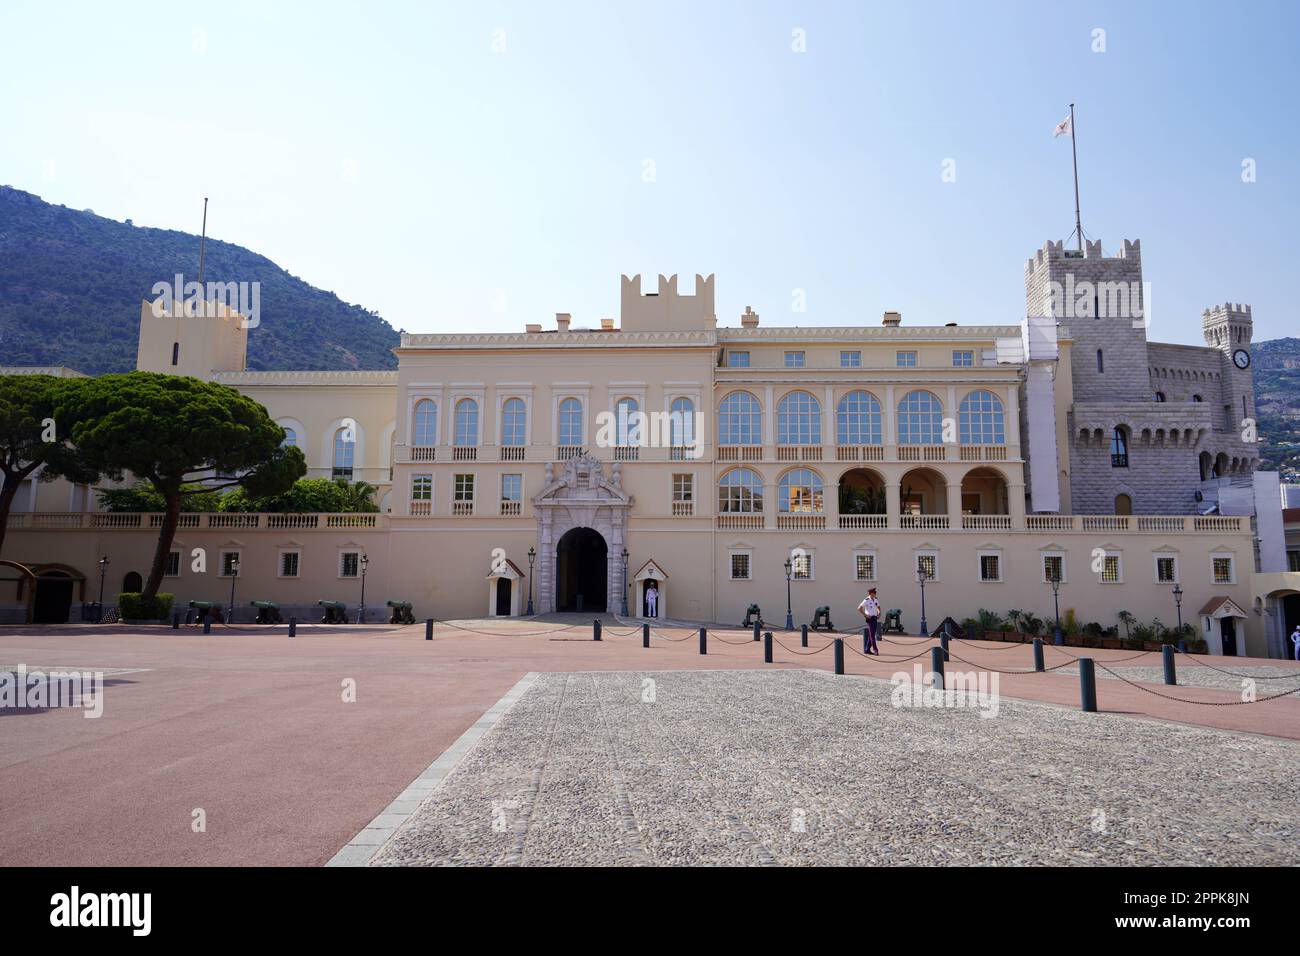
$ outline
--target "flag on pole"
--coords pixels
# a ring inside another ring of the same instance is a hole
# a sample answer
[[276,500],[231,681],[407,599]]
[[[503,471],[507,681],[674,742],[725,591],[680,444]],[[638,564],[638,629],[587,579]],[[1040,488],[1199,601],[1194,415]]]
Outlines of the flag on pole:
[[1055,126],[1053,133],[1053,138],[1072,133],[1072,122],[1071,117],[1067,116],[1066,118]]

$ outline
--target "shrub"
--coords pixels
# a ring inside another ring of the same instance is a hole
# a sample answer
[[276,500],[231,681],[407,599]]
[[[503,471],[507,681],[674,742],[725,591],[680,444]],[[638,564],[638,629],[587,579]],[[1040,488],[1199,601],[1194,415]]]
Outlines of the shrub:
[[1035,615],[1029,612],[1023,612],[1020,618],[1020,626],[1024,633],[1029,636],[1037,636],[1042,629],[1044,623],[1042,619]]
[[140,592],[123,592],[118,595],[118,608],[119,618],[123,620],[166,620],[170,615],[174,599],[174,594],[160,592],[152,598],[145,598]]

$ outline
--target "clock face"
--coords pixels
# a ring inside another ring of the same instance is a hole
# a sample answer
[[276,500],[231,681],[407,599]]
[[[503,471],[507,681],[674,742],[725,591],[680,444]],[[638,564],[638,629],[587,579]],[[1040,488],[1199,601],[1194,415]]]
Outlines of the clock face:
[[1246,369],[1250,364],[1250,358],[1249,353],[1242,349],[1238,349],[1233,354],[1233,361],[1236,366],[1241,369]]

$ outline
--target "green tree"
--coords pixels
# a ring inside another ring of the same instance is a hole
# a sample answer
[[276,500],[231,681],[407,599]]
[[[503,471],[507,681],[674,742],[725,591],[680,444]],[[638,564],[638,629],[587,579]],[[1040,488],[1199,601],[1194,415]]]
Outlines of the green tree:
[[9,517],[15,497],[22,483],[35,475],[36,480],[46,481],[56,477],[67,477],[75,481],[94,481],[93,474],[82,473],[68,445],[69,429],[56,413],[59,404],[83,386],[87,379],[63,379],[46,375],[0,375],[0,552],[2,552]]
[[219,510],[230,512],[310,513],[377,512],[379,507],[374,503],[375,487],[364,482],[349,483],[343,479],[312,478],[299,480],[284,493],[269,497],[254,497],[244,488],[235,489],[222,497]]
[[193,378],[146,372],[134,372],[86,380],[82,390],[63,410],[72,423],[71,440],[81,466],[120,482],[128,473],[148,483],[163,497],[163,516],[153,564],[142,594],[151,600],[159,589],[185,498],[241,486],[256,496],[271,496],[287,490],[307,470],[301,449],[283,446],[285,431],[271,420],[264,407],[230,387]]

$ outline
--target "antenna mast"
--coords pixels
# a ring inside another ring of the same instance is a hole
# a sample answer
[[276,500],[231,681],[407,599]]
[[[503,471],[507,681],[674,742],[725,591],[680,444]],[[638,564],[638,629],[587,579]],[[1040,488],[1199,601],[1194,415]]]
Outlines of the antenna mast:
[[[204,197],[204,202],[203,221],[201,239],[198,278],[198,283],[202,286],[204,275],[205,245],[206,241],[206,218],[208,202],[208,197]],[[1076,195],[1077,193],[1077,170],[1076,172]]]

